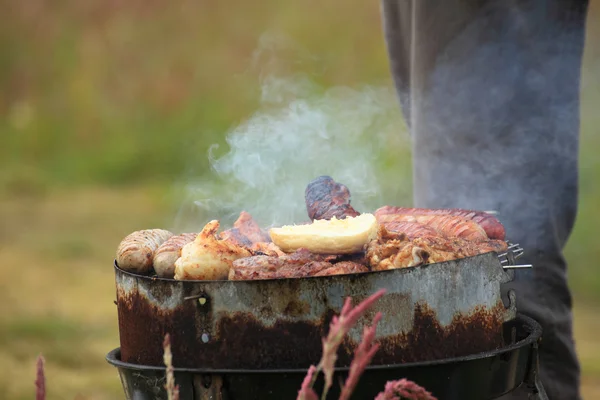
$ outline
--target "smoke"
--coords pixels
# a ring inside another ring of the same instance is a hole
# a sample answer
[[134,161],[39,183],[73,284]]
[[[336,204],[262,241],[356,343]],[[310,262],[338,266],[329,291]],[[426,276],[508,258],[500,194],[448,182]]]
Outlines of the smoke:
[[[260,107],[254,114],[226,135],[227,148],[225,152],[215,144],[209,151],[211,174],[207,179],[190,183],[186,190],[186,197],[175,223],[177,230],[197,229],[210,219],[220,219],[223,226],[229,226],[243,209],[248,212],[264,227],[307,221],[308,217],[304,201],[304,192],[307,184],[317,176],[328,175],[349,187],[352,197],[352,204],[356,209],[366,211],[382,204],[382,183],[387,184],[381,166],[384,153],[401,144],[403,125],[395,93],[392,88],[367,86],[357,88],[341,87],[323,89],[305,75],[291,73],[288,65],[279,58],[281,47],[289,48],[290,43],[286,41],[273,41],[273,37],[263,38],[254,59],[255,67],[260,68]],[[399,190],[410,190],[410,185],[398,178],[394,185]],[[302,60],[312,60],[304,54]]]

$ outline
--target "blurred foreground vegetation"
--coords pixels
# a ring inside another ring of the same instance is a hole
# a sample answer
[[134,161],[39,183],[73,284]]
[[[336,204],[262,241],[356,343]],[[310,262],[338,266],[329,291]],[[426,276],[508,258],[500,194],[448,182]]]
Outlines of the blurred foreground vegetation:
[[[111,262],[116,245],[123,235],[139,228],[170,225],[179,206],[182,184],[208,173],[208,149],[213,143],[225,145],[225,134],[256,111],[260,95],[260,78],[269,73],[302,74],[322,87],[374,85],[391,87],[377,4],[358,1],[252,2],[182,1],[79,1],[45,2],[38,0],[0,3],[0,249],[0,399],[32,399],[35,357],[42,351],[47,357],[49,399],[75,398],[111,399],[123,397],[118,376],[104,361],[104,354],[118,345]],[[594,241],[600,224],[599,149],[600,59],[600,1],[592,0],[582,93],[580,208],[574,234],[568,244],[569,277],[576,300],[576,330],[584,371],[584,389],[589,399],[600,397],[600,342],[594,333],[599,327],[594,310],[600,299],[599,248]],[[409,202],[410,197],[395,198],[394,182],[410,182],[410,154],[405,140],[397,140],[382,157],[379,174],[386,179],[385,195],[392,202]],[[277,46],[277,64],[255,51],[273,38],[284,38]],[[398,137],[406,134],[399,125]]]

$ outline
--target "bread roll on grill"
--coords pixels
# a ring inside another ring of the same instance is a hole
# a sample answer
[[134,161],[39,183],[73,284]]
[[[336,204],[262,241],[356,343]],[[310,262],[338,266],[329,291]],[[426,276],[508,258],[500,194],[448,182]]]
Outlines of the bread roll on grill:
[[159,247],[154,254],[153,263],[154,270],[159,277],[164,278],[174,278],[175,263],[180,256],[183,246],[193,241],[197,237],[198,233],[184,233],[182,234],[172,236]]
[[161,229],[148,229],[133,232],[124,238],[119,245],[116,254],[117,265],[122,269],[131,272],[139,274],[148,274],[152,269],[154,253],[166,240],[173,236],[172,232]]

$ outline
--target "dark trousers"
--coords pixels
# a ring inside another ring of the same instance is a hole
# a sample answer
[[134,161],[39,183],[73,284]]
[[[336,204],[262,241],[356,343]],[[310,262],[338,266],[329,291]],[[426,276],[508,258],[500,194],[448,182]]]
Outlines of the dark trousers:
[[580,74],[588,1],[567,0],[382,0],[385,37],[389,52],[391,69],[404,115],[412,137],[414,166],[414,202],[417,207],[455,207],[498,211],[510,241],[521,244],[526,251],[520,261],[535,265],[531,271],[519,273],[511,286],[516,290],[518,311],[535,318],[544,328],[540,360],[542,381],[551,400],[578,399],[580,372],[572,335],[571,295],[567,283],[566,264],[562,251],[572,229],[577,211]]

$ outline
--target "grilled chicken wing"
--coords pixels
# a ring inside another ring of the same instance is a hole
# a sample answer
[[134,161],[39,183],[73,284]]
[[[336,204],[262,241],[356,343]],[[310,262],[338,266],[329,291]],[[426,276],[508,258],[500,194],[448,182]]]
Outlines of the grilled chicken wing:
[[247,249],[238,245],[234,242],[222,239],[218,237],[217,233],[219,226],[219,221],[213,220],[207,224],[193,242],[187,244],[182,248],[181,257],[175,262],[175,279],[184,280],[216,280],[227,279],[230,268],[234,260],[245,257],[251,256],[251,252]]

